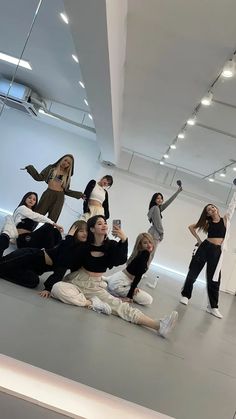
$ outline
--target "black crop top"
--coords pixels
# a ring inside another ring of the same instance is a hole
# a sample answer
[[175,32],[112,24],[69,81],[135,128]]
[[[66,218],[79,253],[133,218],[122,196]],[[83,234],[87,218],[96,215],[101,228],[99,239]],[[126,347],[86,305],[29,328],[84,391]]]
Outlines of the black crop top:
[[[66,236],[66,239],[64,240],[58,245],[51,249],[46,249],[46,252],[53,261],[54,274],[49,277],[44,284],[46,290],[50,291],[53,285],[64,277],[67,269],[69,269],[73,272],[83,267],[88,271],[102,273],[111,268],[117,266],[124,264],[127,260],[128,246],[128,239],[124,242],[120,241],[118,242],[114,240],[108,240],[101,246],[95,246],[91,244],[79,242],[76,243],[73,236]],[[91,252],[97,252],[95,251],[104,253],[103,256],[96,257],[91,255]]]
[[221,217],[219,222],[217,223],[215,223],[211,221],[209,221],[208,232],[208,238],[224,238],[226,233],[226,228],[224,224],[224,219]]
[[36,222],[29,218],[26,218],[24,219],[20,222],[17,224],[16,228],[19,229],[23,229],[27,230],[31,232],[34,231],[38,224],[38,222]]
[[137,256],[127,265],[126,269],[128,273],[135,276],[133,281],[132,282],[130,289],[127,295],[127,297],[132,299],[133,297],[134,291],[141,279],[143,274],[147,271],[148,267],[148,262],[150,255],[150,253],[146,250],[142,250],[144,251],[139,252]]

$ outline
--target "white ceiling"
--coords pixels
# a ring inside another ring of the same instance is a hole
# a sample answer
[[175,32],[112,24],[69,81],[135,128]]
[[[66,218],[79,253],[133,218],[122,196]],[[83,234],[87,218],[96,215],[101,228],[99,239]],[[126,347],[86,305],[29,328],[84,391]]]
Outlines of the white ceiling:
[[[159,160],[177,135],[222,69],[227,59],[231,57],[236,47],[236,2],[232,0],[222,2],[211,0],[204,2],[190,2],[186,0],[179,0],[178,2],[157,0],[128,0],[127,41],[126,57],[122,146],[133,151]],[[230,163],[230,159],[236,159],[236,79],[224,80],[220,78],[213,91],[214,100],[235,106],[231,107],[214,102],[210,107],[201,108],[196,122],[201,125],[187,128],[186,138],[178,141],[176,150],[171,150],[169,163],[190,171],[198,172],[201,176],[205,176]],[[232,170],[226,181],[231,181],[235,174]]]
[[[33,71],[18,68],[15,81],[29,86],[45,100],[50,113],[61,116],[61,121],[39,115],[40,120],[97,141],[101,151],[101,159],[115,161],[116,146],[114,142],[113,119],[112,111],[108,43],[106,13],[106,0],[64,0],[43,0],[40,7],[22,58],[30,62]],[[6,1],[0,0],[0,51],[20,58],[39,0],[10,0]],[[14,73],[15,67],[0,60],[0,76],[10,79]],[[60,12],[65,12],[69,19],[69,25],[65,24],[59,16]],[[79,58],[79,65],[72,58],[73,53]],[[85,90],[79,84],[79,79],[85,83]],[[88,99],[89,107],[84,103],[84,99]],[[93,116],[93,121],[89,117],[89,112]]]
[[[236,28],[235,24],[236,8],[236,0],[198,2],[163,0],[128,0],[127,33],[126,55],[124,68],[125,80],[123,99],[122,133],[121,139],[124,148],[159,161],[222,69],[224,64],[232,55],[236,47]],[[30,61],[33,71],[18,69],[15,80],[29,86],[47,100],[52,112],[60,114],[66,121],[49,120],[44,117],[43,121],[94,139],[96,135],[91,131],[84,132],[75,123],[83,123],[89,127],[96,127],[97,139],[103,155],[112,155],[114,138],[112,115],[111,69],[109,62],[106,0],[52,0],[43,1],[24,53],[23,58]],[[178,141],[176,150],[172,150],[167,164],[197,173],[200,177],[204,177],[230,163],[230,159],[236,159],[236,78],[224,80],[220,77],[214,88],[213,95],[214,103],[209,107],[201,108],[198,114],[197,125],[186,130],[186,139]],[[23,47],[39,0],[0,0],[0,50],[19,57]],[[8,78],[12,77],[15,68],[0,61],[0,74]],[[64,24],[58,14],[65,9],[70,19],[70,25]],[[235,174],[231,170],[229,175],[222,181],[231,182]],[[71,56],[74,52],[79,57],[80,63],[75,63]],[[85,83],[87,89],[82,89],[78,82],[81,78]],[[89,108],[83,103],[86,96],[91,107]],[[94,123],[88,117],[88,110],[93,115]]]

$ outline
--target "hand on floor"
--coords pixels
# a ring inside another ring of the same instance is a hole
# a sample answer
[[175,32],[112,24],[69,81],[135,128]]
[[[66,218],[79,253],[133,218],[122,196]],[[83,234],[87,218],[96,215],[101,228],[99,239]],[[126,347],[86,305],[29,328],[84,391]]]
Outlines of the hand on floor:
[[40,292],[39,291],[39,295],[43,298],[50,298],[51,297],[51,293],[49,291],[45,290],[44,290]]

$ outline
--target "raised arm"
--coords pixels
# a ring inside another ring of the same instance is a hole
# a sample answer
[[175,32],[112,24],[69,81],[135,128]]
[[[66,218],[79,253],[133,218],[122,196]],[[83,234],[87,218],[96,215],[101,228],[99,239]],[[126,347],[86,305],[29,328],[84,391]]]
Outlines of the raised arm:
[[234,192],[234,193],[227,209],[227,211],[224,217],[227,221],[230,221],[234,213],[236,206],[236,192]]
[[163,211],[175,200],[175,199],[182,190],[182,187],[179,187],[177,191],[167,200],[160,206],[162,212]]
[[29,165],[25,167],[25,168],[29,174],[33,177],[34,180],[39,181],[43,181],[47,182],[48,177],[51,169],[52,169],[52,166],[50,165],[45,168],[39,173],[38,172],[33,165]]

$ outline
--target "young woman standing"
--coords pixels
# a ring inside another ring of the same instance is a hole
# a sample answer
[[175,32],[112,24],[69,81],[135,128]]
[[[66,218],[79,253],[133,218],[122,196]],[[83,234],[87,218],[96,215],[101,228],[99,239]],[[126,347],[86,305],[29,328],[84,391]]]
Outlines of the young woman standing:
[[[193,285],[205,264],[207,264],[206,275],[209,304],[207,308],[207,312],[220,319],[223,317],[218,308],[219,293],[221,273],[220,271],[222,263],[222,251],[226,243],[226,237],[228,234],[230,221],[236,204],[236,194],[234,194],[226,214],[222,218],[220,215],[219,210],[214,204],[209,204],[205,206],[197,223],[193,224],[188,227],[191,233],[197,240],[198,248],[190,263],[189,270],[181,293],[182,295],[180,302],[185,305],[187,305],[192,295]],[[207,239],[202,242],[202,241],[196,231],[202,231],[207,234]]]
[[59,282],[54,285],[52,289],[52,296],[66,303],[81,306],[85,305],[81,299],[81,292],[86,299],[90,299],[95,296],[105,303],[109,305],[111,314],[118,316],[127,321],[153,329],[158,332],[161,336],[166,337],[173,328],[177,320],[178,313],[174,311],[163,319],[159,321],[153,319],[145,315],[139,310],[130,306],[127,302],[123,302],[118,298],[112,296],[106,289],[106,284],[103,279],[102,276],[107,269],[111,268],[117,264],[124,264],[125,255],[127,260],[127,239],[123,231],[117,226],[113,226],[113,234],[120,238],[119,242],[107,239],[108,228],[105,217],[101,216],[94,216],[88,220],[88,246],[84,246],[84,251],[81,257],[81,268],[77,271],[65,277],[65,282]]
[[154,243],[153,239],[151,235],[147,233],[142,233],[137,236],[133,251],[126,264],[126,268],[121,271],[119,271],[108,277],[104,277],[104,279],[108,284],[108,291],[116,297],[121,297],[123,301],[130,302],[134,302],[143,305],[150,305],[153,300],[152,296],[143,290],[137,287],[143,275],[148,269],[148,263],[152,252],[154,247]]
[[[61,232],[63,232],[63,228],[55,223],[49,218],[34,211],[38,201],[38,195],[34,192],[28,192],[23,197],[17,208],[15,210],[12,216],[7,216],[0,235],[0,258],[5,250],[9,247],[10,240],[16,240],[16,244],[18,248],[26,247],[37,248],[41,248],[45,247],[49,248],[54,246],[62,240]],[[44,225],[36,230],[38,223],[45,223]]]
[[71,176],[73,176],[74,168],[74,157],[69,154],[62,157],[54,163],[49,165],[39,173],[37,171],[32,165],[28,165],[22,170],[26,170],[32,176],[34,180],[39,181],[44,181],[48,184],[48,188],[42,195],[36,209],[38,212],[44,215],[48,213],[49,218],[56,222],[58,219],[62,210],[65,195],[79,199],[84,198],[84,194],[82,192],[74,191],[69,189],[70,185]]
[[105,175],[97,182],[94,180],[92,180],[88,183],[84,192],[85,200],[84,199],[83,209],[84,213],[80,218],[86,221],[93,216],[98,215],[103,215],[108,220],[110,215],[109,210],[108,193],[106,189],[111,187],[113,183],[113,179],[111,175]]

